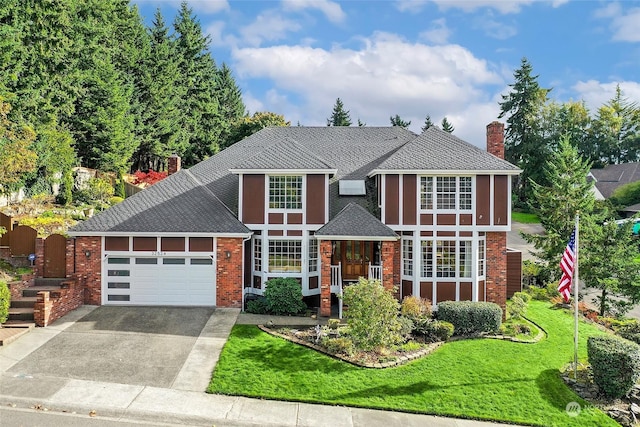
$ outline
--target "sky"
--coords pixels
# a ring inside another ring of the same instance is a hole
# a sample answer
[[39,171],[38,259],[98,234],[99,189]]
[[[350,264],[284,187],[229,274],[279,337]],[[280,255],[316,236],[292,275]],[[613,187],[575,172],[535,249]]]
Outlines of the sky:
[[[355,124],[359,120],[369,126],[390,126],[390,116],[398,115],[411,123],[409,129],[419,134],[428,114],[438,125],[445,116],[455,127],[453,134],[480,147],[485,147],[486,126],[500,115],[499,102],[514,81],[513,74],[526,56],[541,87],[552,88],[550,98],[558,102],[583,100],[592,113],[612,98],[618,84],[629,101],[640,103],[640,1],[516,0],[409,0],[347,1],[313,0],[252,1],[192,0],[187,2],[210,40],[210,51],[217,64],[225,63],[232,69],[249,113],[268,111],[281,114],[293,125],[324,126],[339,96]],[[158,7],[168,23],[172,23],[181,0],[132,0],[149,26]]]

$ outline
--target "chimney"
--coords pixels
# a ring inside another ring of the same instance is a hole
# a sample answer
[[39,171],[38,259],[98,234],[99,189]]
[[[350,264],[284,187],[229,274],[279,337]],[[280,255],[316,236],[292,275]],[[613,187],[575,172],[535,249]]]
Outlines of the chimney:
[[498,121],[494,121],[487,125],[486,148],[487,152],[499,158],[504,159],[504,124]]
[[181,168],[181,157],[174,153],[168,159],[168,175],[171,175],[177,173]]

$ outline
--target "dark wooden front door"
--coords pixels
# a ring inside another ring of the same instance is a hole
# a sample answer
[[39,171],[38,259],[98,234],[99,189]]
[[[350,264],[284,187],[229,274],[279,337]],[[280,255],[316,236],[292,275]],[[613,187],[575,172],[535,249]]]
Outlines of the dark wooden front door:
[[336,243],[336,250],[334,256],[334,263],[342,262],[342,276],[343,280],[356,280],[360,277],[368,277],[368,267],[373,257],[373,242],[367,241],[341,241]]

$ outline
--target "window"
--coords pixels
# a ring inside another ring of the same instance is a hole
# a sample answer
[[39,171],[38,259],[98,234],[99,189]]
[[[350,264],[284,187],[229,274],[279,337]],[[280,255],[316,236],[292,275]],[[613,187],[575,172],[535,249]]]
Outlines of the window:
[[425,278],[429,278],[433,277],[433,241],[426,241],[422,240],[421,243],[421,277]]
[[485,276],[485,240],[479,240],[478,245],[478,276],[482,277]]
[[309,263],[308,270],[310,273],[318,271],[318,242],[315,237],[311,237],[309,240],[308,253],[309,251]]
[[262,271],[262,239],[260,238],[254,238],[253,245],[253,251],[254,263],[253,265],[254,271]]
[[420,208],[423,210],[472,210],[472,177],[438,177],[422,176],[420,179]]
[[459,272],[458,276],[461,278],[471,278],[472,254],[472,241],[459,241],[459,262],[458,264]]
[[421,177],[420,198],[421,196],[421,209],[429,210],[433,209],[433,177]]
[[213,265],[213,260],[210,258],[194,258],[190,260],[190,264],[193,265]]
[[286,273],[300,273],[302,270],[302,242],[298,240],[271,240],[269,243],[269,272]]
[[157,258],[136,258],[135,261],[136,264],[157,264]]
[[130,263],[130,259],[128,258],[121,258],[109,257],[108,260],[108,264],[128,264]]
[[163,260],[163,264],[166,265],[184,265],[185,263],[185,259],[183,258],[164,258]]
[[413,276],[413,243],[412,239],[404,238],[402,240],[402,254],[403,276]]
[[436,267],[436,273],[438,278],[451,278],[455,277],[456,272],[455,268],[456,260],[455,254],[456,242],[452,241],[438,240],[436,243],[436,258],[437,262]]
[[269,176],[269,208],[276,209],[302,209],[302,176]]

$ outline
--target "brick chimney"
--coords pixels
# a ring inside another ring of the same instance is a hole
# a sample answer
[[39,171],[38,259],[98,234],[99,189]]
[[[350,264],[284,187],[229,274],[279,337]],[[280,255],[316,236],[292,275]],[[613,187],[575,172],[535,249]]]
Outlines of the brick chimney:
[[178,172],[181,168],[181,157],[176,154],[172,154],[168,159],[168,175],[171,175]]
[[499,158],[504,159],[504,124],[498,121],[494,121],[487,125],[487,131],[486,142],[487,146],[486,150],[491,154]]

